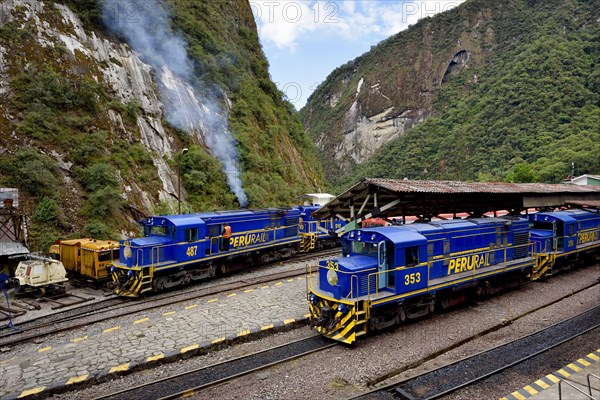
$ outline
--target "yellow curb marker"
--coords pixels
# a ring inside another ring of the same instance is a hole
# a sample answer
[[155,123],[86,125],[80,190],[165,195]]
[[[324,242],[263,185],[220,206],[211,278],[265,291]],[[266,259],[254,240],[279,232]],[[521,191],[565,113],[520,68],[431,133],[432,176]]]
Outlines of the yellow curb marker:
[[187,306],[185,307],[186,311],[187,309],[191,309],[199,306],[197,305],[199,304],[194,304],[192,305]]
[[210,299],[212,300],[208,300],[207,303],[212,303],[218,301],[218,299]]
[[29,389],[24,391],[20,394],[18,398],[21,398],[36,394],[41,392],[46,389],[44,388],[46,387],[37,387],[35,388]]
[[263,327],[262,325],[261,330],[267,330],[272,328],[275,326],[272,324],[264,326]]
[[284,320],[284,325],[291,324],[289,323],[293,323],[297,320],[293,319],[288,319]]
[[230,293],[232,294],[228,294],[227,297],[232,297],[237,296],[237,293]]
[[180,351],[181,354],[194,350],[199,348],[199,345],[197,344],[195,344],[190,346],[182,348]]
[[275,286],[278,286],[283,284],[283,282],[279,282],[275,283]]
[[164,358],[164,354],[162,353],[154,356],[151,356],[146,359],[146,362],[156,361],[160,359]]
[[557,383],[561,380],[552,374],[548,374],[548,375],[545,376],[554,383]]
[[261,286],[260,289],[265,289],[269,288],[268,284],[267,286]]
[[550,387],[547,383],[541,380],[537,380],[536,382],[535,380],[535,385],[536,384],[542,388],[542,389],[546,389]]
[[524,390],[528,392],[529,394],[533,395],[538,393],[538,391],[529,385],[528,385],[524,387]]
[[526,397],[520,394],[520,393],[516,391],[511,393],[516,399],[521,400],[526,400]]
[[287,279],[287,282],[292,282],[295,280],[293,279]]
[[125,363],[111,368],[109,372],[109,374],[111,374],[117,372],[123,372],[128,370],[130,365],[129,363]]
[[71,378],[67,381],[66,385],[70,385],[72,384],[81,382],[85,380],[89,377],[89,374],[84,374],[86,375],[83,375]]
[[572,374],[570,374],[564,370],[562,369],[560,369],[555,372],[557,372],[565,377],[568,377]]
[[252,332],[249,330],[242,330],[244,331],[240,331],[237,335],[239,337],[248,335]]
[[591,365],[591,363],[590,363],[585,360],[581,358],[576,361],[578,362],[582,365],[586,367]]
[[71,342],[76,343],[80,342],[87,339],[88,337],[87,335],[79,338],[72,339]]
[[134,320],[134,324],[138,324],[149,321],[150,319],[151,318],[146,317],[135,321]]
[[120,328],[120,326],[116,326],[116,327],[109,328],[102,331],[103,335],[105,333],[107,333],[121,329]]
[[252,289],[248,289],[243,291],[245,292],[243,293],[249,293],[255,291]]
[[47,347],[41,348],[37,351],[40,353],[45,352],[53,348],[51,347],[53,346],[49,346]]
[[176,313],[175,311],[171,311],[169,312],[161,314],[164,316],[167,316],[172,315]]
[[574,371],[577,372],[582,371],[580,370],[582,369],[573,363],[569,363],[571,364],[566,365]]
[[600,361],[600,357],[599,357],[592,353],[591,353],[587,356],[589,357],[595,361]]
[[212,340],[212,344],[217,344],[222,342],[225,341],[225,337],[222,337],[214,340]]

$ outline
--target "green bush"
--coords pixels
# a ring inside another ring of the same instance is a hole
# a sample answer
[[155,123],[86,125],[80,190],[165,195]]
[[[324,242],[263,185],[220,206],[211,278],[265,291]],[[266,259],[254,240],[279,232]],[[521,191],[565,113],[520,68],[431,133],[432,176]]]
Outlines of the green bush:
[[117,189],[106,186],[90,194],[90,195],[86,202],[82,211],[83,215],[91,219],[104,220],[102,219],[113,218],[121,212],[124,204],[124,200]]
[[113,188],[117,187],[118,184],[114,168],[109,164],[102,162],[97,162],[83,169],[83,183],[87,190],[92,192],[96,192],[106,187]]
[[6,185],[25,190],[37,197],[44,197],[42,196],[55,197],[58,195],[59,180],[58,165],[51,157],[37,152],[31,149],[19,150],[15,155],[5,155],[0,160],[0,172],[6,176]]
[[57,219],[58,206],[57,201],[53,198],[44,197],[41,201],[39,201],[36,207],[32,218],[34,222],[50,224],[51,225],[56,223]]
[[100,221],[94,220],[87,224],[84,230],[84,236],[89,237],[96,239],[109,240],[114,238],[115,236],[114,232],[110,229],[108,225]]

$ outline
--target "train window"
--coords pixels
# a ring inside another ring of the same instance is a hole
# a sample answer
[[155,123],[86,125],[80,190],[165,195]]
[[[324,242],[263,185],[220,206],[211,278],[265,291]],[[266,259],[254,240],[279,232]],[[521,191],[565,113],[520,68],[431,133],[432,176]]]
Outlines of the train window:
[[378,248],[376,243],[371,243],[355,241],[352,241],[352,251],[354,254],[367,255],[365,256],[377,257],[377,252]]
[[434,252],[434,247],[433,243],[429,243],[431,244],[428,244],[428,256],[432,256]]
[[568,227],[568,233],[570,236],[574,234],[574,224],[570,224]]
[[152,234],[167,236],[168,234],[168,228],[165,226],[152,226],[150,232]]
[[198,228],[191,228],[185,230],[185,241],[188,242],[194,242],[198,240]]
[[111,261],[110,255],[110,251],[103,251],[98,254],[98,261],[103,262]]
[[407,267],[412,266],[419,264],[418,247],[414,247],[406,248],[405,251],[405,264]]
[[118,260],[119,258],[119,251],[118,249],[114,249],[113,251],[112,249],[112,259],[114,260]]
[[209,236],[219,236],[220,234],[220,233],[219,229],[217,225],[212,225],[208,227],[208,232]]

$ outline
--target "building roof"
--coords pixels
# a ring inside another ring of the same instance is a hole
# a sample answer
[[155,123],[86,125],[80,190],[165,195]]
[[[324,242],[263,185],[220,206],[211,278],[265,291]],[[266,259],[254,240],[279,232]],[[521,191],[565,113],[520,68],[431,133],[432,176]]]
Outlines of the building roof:
[[385,217],[413,215],[427,219],[442,213],[454,213],[465,212],[477,217],[487,212],[501,210],[513,210],[518,211],[529,208],[536,208],[564,206],[567,200],[580,201],[600,201],[600,186],[580,186],[572,184],[558,184],[486,182],[434,181],[418,181],[391,179],[365,178],[315,212],[316,217],[325,218],[334,216],[359,220],[375,216]]
[[23,244],[16,242],[0,242],[0,256],[12,256],[25,255],[29,254],[29,250]]

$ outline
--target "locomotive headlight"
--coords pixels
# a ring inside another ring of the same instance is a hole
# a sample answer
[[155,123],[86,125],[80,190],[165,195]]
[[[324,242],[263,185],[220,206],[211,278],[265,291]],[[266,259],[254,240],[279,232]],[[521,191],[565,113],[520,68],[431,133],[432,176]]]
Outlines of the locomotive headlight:
[[115,273],[116,269],[114,266],[111,266],[110,269],[111,274]]
[[318,301],[317,297],[313,294],[311,294],[310,298],[310,302],[314,305],[315,305],[319,302]]
[[129,270],[127,274],[130,278],[133,278],[134,276],[135,275],[133,270]]
[[338,276],[335,270],[329,270],[327,273],[327,279],[328,283],[332,286],[334,286],[337,284],[338,280]]
[[337,308],[339,313],[345,314],[347,310],[345,305],[341,303],[339,303]]

